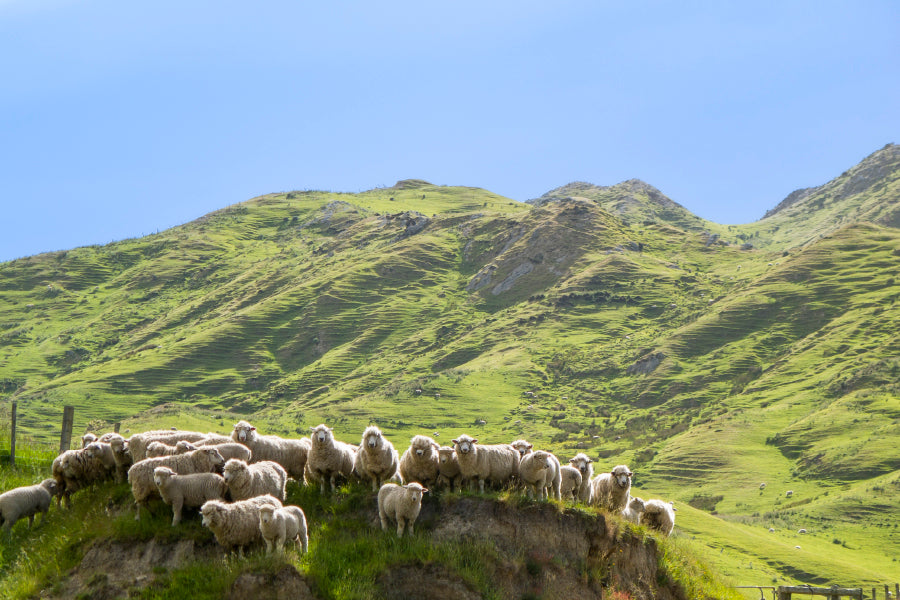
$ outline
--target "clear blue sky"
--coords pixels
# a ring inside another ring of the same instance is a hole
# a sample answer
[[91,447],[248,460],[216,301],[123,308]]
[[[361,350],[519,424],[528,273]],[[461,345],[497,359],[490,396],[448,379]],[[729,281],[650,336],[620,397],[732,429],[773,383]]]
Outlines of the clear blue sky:
[[753,222],[794,189],[822,184],[889,142],[900,142],[900,4],[896,0],[848,1],[676,2],[641,1],[337,2],[194,0],[0,0],[0,260],[138,236],[186,222],[213,210],[266,193],[299,189],[359,191],[417,177],[437,184],[478,186],[523,201],[576,179],[607,186],[631,178],[643,179],[702,217],[722,223]]

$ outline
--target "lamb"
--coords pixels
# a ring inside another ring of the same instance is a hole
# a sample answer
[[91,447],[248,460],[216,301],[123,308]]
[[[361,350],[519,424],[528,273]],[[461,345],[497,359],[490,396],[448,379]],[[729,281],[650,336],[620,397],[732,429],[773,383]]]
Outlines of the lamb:
[[561,476],[559,460],[551,453],[540,450],[525,454],[521,459],[518,466],[519,476],[526,486],[529,498],[533,498],[536,491],[539,500],[543,500],[547,497],[551,496],[557,500],[561,500]]
[[150,442],[146,449],[145,458],[153,458],[163,456],[171,456],[188,452],[196,449],[198,447],[188,441],[180,440],[173,447],[162,442],[156,441]]
[[581,485],[577,493],[577,499],[582,502],[589,505],[591,503],[592,489],[591,481],[593,477],[593,460],[583,453],[579,453],[569,460],[571,465],[580,471],[581,475]]
[[269,494],[283,502],[285,498],[286,491],[287,473],[283,467],[274,461],[264,461],[251,464],[235,459],[230,459],[225,463],[223,475],[232,500],[239,501],[262,495]]
[[675,515],[671,505],[660,500],[652,499],[645,502],[644,509],[640,522],[648,528],[658,530],[666,536],[670,536],[674,528]]
[[196,473],[184,475],[179,475],[169,467],[156,467],[153,472],[154,482],[164,502],[172,506],[173,512],[172,526],[176,526],[181,520],[183,507],[198,508],[209,500],[224,500],[228,489],[223,477],[215,473]]
[[277,462],[285,469],[290,477],[301,482],[305,474],[305,468],[310,450],[311,443],[309,438],[292,439],[271,435],[260,435],[254,426],[243,420],[235,424],[231,436],[231,441],[243,444],[251,450],[253,463],[267,460]]
[[242,549],[263,540],[259,525],[259,507],[269,505],[279,508],[283,507],[281,502],[274,497],[266,495],[252,498],[228,504],[218,500],[210,500],[204,503],[201,508],[202,519],[201,523],[212,531],[218,543],[228,552],[236,548]]
[[146,432],[140,433],[131,436],[128,440],[129,447],[134,464],[147,458],[146,449],[151,442],[158,441],[169,445],[173,445],[180,441],[196,442],[204,438],[204,434],[198,432],[184,431],[160,430],[154,430]]
[[437,480],[438,487],[446,487],[451,491],[460,489],[462,481],[462,477],[457,457],[454,448],[449,446],[441,446],[438,450],[438,454],[439,472]]
[[221,456],[215,448],[200,448],[185,454],[145,459],[134,464],[128,471],[128,481],[131,485],[136,507],[135,521],[140,519],[141,506],[146,504],[149,499],[159,494],[153,478],[153,473],[157,467],[168,467],[177,473],[182,475],[205,472],[217,472],[222,468],[225,462]]
[[397,472],[399,463],[398,454],[391,442],[385,438],[379,428],[375,426],[368,426],[364,432],[355,459],[354,470],[361,479],[372,481],[372,492],[377,492],[383,482],[391,479]]
[[267,554],[271,554],[274,547],[283,552],[285,541],[290,540],[300,544],[304,554],[308,551],[308,533],[305,515],[300,507],[291,505],[280,508],[270,505],[259,506],[259,530],[266,544]]
[[627,520],[637,524],[641,524],[642,514],[645,508],[645,503],[640,497],[630,497],[625,509],[622,512],[622,516]]
[[617,465],[611,472],[598,475],[591,483],[592,488],[590,504],[604,508],[612,513],[619,513],[625,509],[628,500],[633,473],[624,465]]
[[29,528],[33,525],[34,517],[38,512],[42,512],[41,524],[43,524],[50,506],[52,497],[57,494],[57,482],[53,479],[45,479],[39,484],[15,488],[4,493],[0,494],[0,524],[8,534],[19,519],[29,517]]
[[440,447],[435,440],[427,436],[417,435],[411,438],[410,445],[401,457],[399,467],[400,475],[403,483],[418,482],[425,486],[432,486],[436,484],[439,472],[439,465],[438,452]]
[[325,494],[326,483],[330,482],[332,491],[336,490],[338,477],[349,478],[353,471],[357,449],[351,445],[334,439],[332,429],[323,424],[311,428],[311,444],[306,465],[307,480],[320,482],[321,493]]
[[382,530],[387,531],[389,518],[397,522],[397,536],[401,538],[407,525],[410,535],[414,535],[414,524],[420,512],[423,494],[429,491],[417,482],[413,482],[405,485],[399,485],[392,483],[383,484],[378,493],[378,509]]
[[116,466],[116,479],[117,483],[121,483],[125,481],[127,477],[127,471],[133,463],[128,447],[127,441],[120,435],[114,433],[114,436],[109,438],[109,443],[112,450]]
[[478,481],[480,493],[484,492],[485,481],[502,485],[518,475],[519,460],[520,454],[509,444],[485,445],[477,445],[478,440],[464,434],[453,440],[460,467],[461,473],[464,479],[471,482]]
[[570,465],[564,465],[560,467],[561,480],[560,489],[561,499],[576,502],[578,499],[578,492],[582,484],[582,476],[580,471],[576,468]]

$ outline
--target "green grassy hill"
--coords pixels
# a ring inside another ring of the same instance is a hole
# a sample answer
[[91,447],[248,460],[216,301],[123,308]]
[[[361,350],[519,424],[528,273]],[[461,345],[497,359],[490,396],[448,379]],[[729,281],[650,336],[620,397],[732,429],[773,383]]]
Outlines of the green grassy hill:
[[[759,222],[721,226],[702,220],[642,182],[632,181],[607,188],[572,183],[526,205],[476,188],[434,186],[416,179],[358,194],[295,192],[263,196],[147,237],[0,263],[0,398],[18,401],[20,429],[36,440],[55,441],[64,403],[76,406],[76,431],[101,430],[116,422],[133,431],[162,425],[227,432],[236,419],[247,418],[265,432],[298,435],[322,421],[333,426],[339,438],[354,442],[368,423],[378,423],[399,448],[415,433],[436,434],[441,442],[466,431],[492,443],[524,437],[567,458],[580,450],[594,457],[600,470],[625,462],[638,473],[634,484],[645,496],[671,498],[679,508],[677,530],[712,548],[724,572],[745,585],[792,581],[866,585],[900,577],[900,536],[896,535],[900,480],[898,359],[900,243],[900,148],[890,144],[823,187],[795,192]],[[800,527],[810,532],[795,544]]]

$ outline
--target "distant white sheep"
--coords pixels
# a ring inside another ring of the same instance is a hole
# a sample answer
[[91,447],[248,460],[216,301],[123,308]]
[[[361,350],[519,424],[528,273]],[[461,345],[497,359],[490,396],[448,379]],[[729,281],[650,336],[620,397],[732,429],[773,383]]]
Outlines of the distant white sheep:
[[438,455],[440,447],[438,443],[430,437],[422,435],[415,435],[411,440],[410,446],[405,451],[401,457],[399,465],[399,471],[403,483],[419,482],[426,487],[436,485],[439,472],[439,460]]
[[640,497],[631,497],[628,502],[625,508],[622,512],[622,516],[627,520],[637,524],[641,523],[642,514],[645,508],[645,503]]
[[591,504],[604,508],[611,513],[617,514],[624,510],[628,501],[633,473],[624,465],[617,465],[611,472],[599,474],[592,482]]
[[156,467],[154,471],[154,482],[164,502],[172,507],[173,513],[172,527],[176,525],[182,520],[182,511],[184,507],[197,508],[203,505],[206,501],[215,499],[220,500],[225,499],[228,489],[223,477],[215,473],[196,473],[184,475],[179,475],[169,467]]
[[251,462],[258,462],[266,460],[277,462],[287,471],[288,476],[298,481],[303,481],[307,461],[310,448],[310,438],[284,438],[274,435],[262,435],[257,432],[256,428],[249,423],[243,420],[234,425],[231,440],[246,446],[251,450]]
[[578,500],[588,505],[591,503],[592,489],[591,482],[594,474],[593,467],[593,460],[583,453],[579,453],[569,460],[570,465],[578,469],[582,476],[581,485],[577,493]]
[[39,484],[15,488],[0,495],[0,524],[8,534],[19,519],[29,517],[29,528],[33,525],[34,517],[38,512],[42,513],[41,524],[43,524],[50,506],[52,498],[57,492],[57,482],[53,479],[45,479]]
[[147,500],[160,494],[154,480],[154,472],[157,467],[168,467],[177,473],[183,475],[194,473],[207,472],[211,473],[220,471],[224,465],[224,461],[218,451],[211,447],[205,447],[185,454],[145,459],[134,464],[128,471],[128,481],[132,488],[132,492],[136,506],[136,513],[135,520],[140,520],[141,506],[146,506]]
[[353,471],[356,456],[357,448],[347,443],[334,439],[333,430],[322,423],[315,427],[311,427],[311,444],[306,465],[306,481],[319,482],[321,493],[326,494],[326,484],[329,482],[333,493],[337,488],[338,479],[349,479]]
[[429,490],[416,482],[403,485],[388,483],[383,485],[378,492],[378,509],[382,530],[387,531],[389,519],[397,522],[397,535],[401,538],[407,526],[410,535],[414,535],[414,524],[420,512],[423,495]]
[[463,434],[453,441],[463,479],[469,482],[478,482],[480,493],[484,492],[485,482],[501,485],[509,483],[513,478],[518,476],[519,461],[520,455],[510,444],[478,445],[478,440],[467,435]]
[[272,461],[263,461],[251,464],[235,459],[230,459],[224,464],[223,476],[232,500],[244,500],[254,497],[269,494],[283,502],[285,500],[287,476],[285,469],[277,463]]
[[131,453],[133,462],[136,463],[147,458],[146,450],[150,443],[155,441],[170,445],[175,445],[179,441],[195,442],[204,438],[204,434],[198,432],[186,431],[160,430],[153,430],[132,435],[128,440],[129,449]]
[[392,478],[397,473],[399,465],[399,456],[393,445],[376,426],[369,426],[363,433],[358,451],[356,452],[354,470],[363,481],[372,481],[372,492],[377,492],[382,484]]
[[582,476],[580,471],[571,465],[562,465],[560,468],[561,479],[560,490],[561,499],[574,502],[578,501],[578,493],[582,483]]
[[278,508],[282,507],[281,501],[271,496],[260,496],[232,503],[227,503],[217,500],[211,500],[204,503],[201,508],[202,520],[202,525],[208,527],[213,533],[218,543],[228,552],[236,548],[242,551],[244,547],[261,543],[263,539],[259,524],[259,508],[267,504]]
[[654,499],[644,502],[644,510],[640,520],[641,524],[651,529],[655,529],[667,536],[671,535],[674,528],[675,515],[671,505],[661,500]]
[[267,504],[259,507],[259,530],[266,544],[267,554],[271,554],[274,548],[282,553],[284,545],[287,540],[293,541],[301,546],[303,554],[308,551],[308,540],[307,521],[301,507],[292,505],[277,508],[272,505]]
[[559,460],[551,453],[539,450],[527,454],[521,458],[518,467],[518,473],[521,480],[525,483],[529,498],[533,498],[536,492],[539,501],[551,496],[557,500],[561,499],[561,476]]
[[449,446],[441,446],[438,450],[438,470],[437,487],[449,489],[450,491],[459,490],[462,482],[462,477],[457,457],[454,448]]
[[794,492],[792,490],[788,490],[786,493],[786,497],[790,497],[792,496]]

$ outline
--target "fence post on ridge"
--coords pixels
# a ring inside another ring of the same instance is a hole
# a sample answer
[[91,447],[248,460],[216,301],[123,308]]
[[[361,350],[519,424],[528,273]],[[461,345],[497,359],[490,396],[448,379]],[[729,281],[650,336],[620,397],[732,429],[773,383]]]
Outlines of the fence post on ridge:
[[60,454],[70,449],[71,443],[71,438],[74,421],[74,406],[64,406],[64,410],[60,446]]

